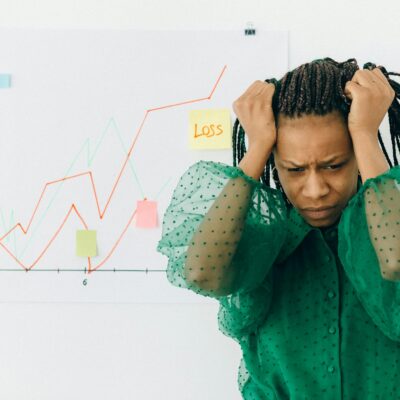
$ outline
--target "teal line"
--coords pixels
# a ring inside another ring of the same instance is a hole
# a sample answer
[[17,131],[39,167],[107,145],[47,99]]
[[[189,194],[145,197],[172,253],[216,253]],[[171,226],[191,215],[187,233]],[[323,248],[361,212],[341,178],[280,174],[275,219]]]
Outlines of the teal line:
[[[0,209],[1,218],[3,227],[4,228],[4,232],[7,232],[10,228],[15,226],[14,211],[14,209],[12,209],[10,213],[9,225],[7,228],[4,216],[3,211],[4,210]],[[14,250],[14,254],[16,254],[17,250],[16,244],[15,229],[12,233]],[[7,244],[10,241],[11,237],[9,234],[6,239]]]
[[[33,229],[30,239],[28,240],[26,245],[22,251],[19,257],[23,256],[25,252],[33,241],[36,236],[36,231],[38,230],[46,216],[51,206],[59,192],[65,182],[66,181],[61,181],[56,190],[53,196],[42,215]],[[84,148],[84,147],[89,145],[89,139],[87,139],[70,166],[67,170],[64,176],[68,176],[68,175],[70,171],[73,167],[80,155]]]
[[[8,230],[5,223],[4,215],[2,209],[0,209],[1,218],[4,230],[5,233]],[[7,242],[9,242],[9,235],[7,238]],[[12,209],[11,212],[13,211]]]
[[[127,150],[121,136],[114,120],[115,127],[118,133],[118,137],[120,141],[123,150],[127,155]],[[158,193],[154,198],[154,200],[158,200],[157,199],[160,194],[164,189],[167,185],[171,179],[170,177],[167,182],[163,185],[161,189]],[[139,184],[136,173],[135,172],[132,165],[131,160],[129,157],[129,164],[130,168],[138,183]],[[142,197],[144,197],[144,194],[142,190]]]
[[167,185],[171,179],[171,177],[170,177],[167,182],[163,185],[161,189],[155,197],[154,199],[157,200],[157,199],[160,194],[164,189]]
[[[87,163],[88,167],[90,167],[100,146],[102,143],[111,125],[115,128],[115,132],[117,135],[121,144],[124,155],[127,155],[126,147],[124,143],[118,128],[113,117],[112,117],[105,128],[99,141],[92,154],[90,154],[90,140],[91,139],[87,138],[71,164],[68,168],[64,175],[64,176],[68,176],[73,167],[84,149],[87,148]],[[19,256],[22,257],[25,252],[33,241],[36,236],[36,232],[39,228],[44,220],[58,193],[61,189],[65,181],[61,181],[56,190],[53,196],[42,215],[36,224],[31,236],[25,247]],[[130,169],[134,176],[141,192],[143,198],[144,196],[144,192],[135,172],[132,163],[132,161],[129,157],[128,161]]]
[[[111,126],[114,127],[114,132],[116,133],[122,148],[122,150],[125,156],[127,155],[127,150],[122,138],[121,134],[116,124],[115,119],[111,117],[102,133],[100,140],[98,141],[92,154],[90,151],[90,138],[87,138],[69,166],[64,174],[64,178],[68,176],[84,150],[86,149],[87,166],[91,167],[96,155],[106,136]],[[43,213],[37,221],[30,237],[22,251],[18,256],[17,251],[17,245],[15,231],[12,233],[14,241],[14,253],[17,258],[21,258],[34,240],[36,236],[37,231],[46,217],[59,192],[66,181],[61,181],[57,187],[57,188]],[[128,161],[131,172],[134,177],[142,195],[144,197],[144,192],[134,169],[131,158],[129,158]],[[15,226],[14,217],[14,210],[12,210],[10,217],[10,226]],[[162,186],[155,199],[156,200],[160,194],[168,184],[171,178]],[[0,209],[4,231],[7,231],[7,229],[2,210]],[[10,235],[5,240],[10,241]]]
[[[128,153],[126,147],[123,141],[122,137],[116,124],[114,119],[113,118],[113,123],[116,130],[117,134],[118,137],[124,153],[126,156]],[[144,193],[138,179],[133,167],[131,158],[129,157],[128,161],[130,169],[136,180],[138,184],[141,191],[142,197],[143,198],[145,197]]]

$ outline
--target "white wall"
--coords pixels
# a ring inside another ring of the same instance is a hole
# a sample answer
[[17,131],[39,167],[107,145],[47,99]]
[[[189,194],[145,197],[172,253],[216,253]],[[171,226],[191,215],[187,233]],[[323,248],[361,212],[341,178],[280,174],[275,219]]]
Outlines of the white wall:
[[[236,375],[241,353],[238,345],[218,332],[216,319],[217,305],[176,305],[40,304],[2,303],[0,307],[1,324],[0,349],[0,400],[111,399],[205,399],[209,400],[238,399]],[[252,21],[258,29],[286,29],[290,31],[289,59],[291,68],[309,60],[329,56],[338,60],[356,57],[360,66],[368,60],[386,66],[389,71],[400,72],[400,59],[398,55],[400,40],[400,4],[399,0],[365,1],[267,1],[172,0],[168,1],[101,0],[35,0],[2,0],[0,4],[0,27],[59,27],[173,29],[242,29],[247,21]]]

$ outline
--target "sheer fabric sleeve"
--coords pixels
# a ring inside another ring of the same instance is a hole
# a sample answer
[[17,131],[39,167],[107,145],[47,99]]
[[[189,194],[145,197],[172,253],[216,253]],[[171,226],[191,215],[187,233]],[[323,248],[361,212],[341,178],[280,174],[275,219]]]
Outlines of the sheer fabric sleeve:
[[218,318],[220,330],[226,335],[235,337],[260,321],[267,311],[272,290],[269,272],[285,240],[286,207],[281,192],[269,187],[247,175],[238,167],[234,167],[223,163],[210,161],[199,161],[188,168],[179,181],[173,193],[172,199],[163,217],[162,236],[157,246],[157,250],[168,257],[167,278],[172,285],[192,290],[198,294],[217,299],[220,303]]
[[338,253],[349,278],[353,285],[362,304],[374,322],[384,334],[393,340],[400,341],[400,179],[400,167],[396,166],[376,177],[367,179],[343,212],[339,227],[339,238]]

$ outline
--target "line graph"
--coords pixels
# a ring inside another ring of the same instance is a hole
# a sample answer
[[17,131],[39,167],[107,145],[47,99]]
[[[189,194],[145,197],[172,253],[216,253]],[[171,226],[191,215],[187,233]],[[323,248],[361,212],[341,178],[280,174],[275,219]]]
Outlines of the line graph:
[[[78,152],[64,174],[64,176],[68,176],[79,158],[82,154],[86,153],[86,163],[89,168],[92,165],[93,161],[107,134],[112,130],[116,135],[120,143],[124,155],[126,155],[127,151],[120,132],[114,118],[112,116],[109,120],[99,140],[95,146],[93,151],[91,153],[90,142],[90,138],[86,139]],[[30,239],[21,252],[17,254],[15,235],[15,230],[13,234],[14,255],[18,258],[21,258],[29,247],[33,242],[37,230],[38,230],[45,219],[47,214],[63,186],[64,180],[58,185],[56,190],[49,202],[45,210],[42,214],[36,221],[35,225],[32,229]],[[129,167],[136,181],[136,183],[143,197],[144,197],[144,191],[132,165],[132,160],[129,158]],[[14,211],[12,210],[10,214],[10,226],[14,226]],[[0,210],[3,224],[5,226],[4,216],[2,210]],[[168,180],[155,197],[156,199],[168,182]],[[4,239],[10,239],[10,234]],[[5,232],[10,228],[5,228]]]
[[[68,176],[79,158],[82,154],[86,153],[86,162],[88,167],[92,166],[93,161],[107,134],[111,131],[116,135],[122,149],[123,154],[126,156],[128,152],[122,138],[121,134],[113,116],[108,121],[100,139],[95,146],[93,151],[91,153],[90,142],[90,138],[86,139],[77,154],[73,159],[63,176]],[[18,259],[22,258],[25,252],[33,242],[36,233],[45,219],[52,205],[63,186],[64,180],[57,187],[55,192],[41,216],[36,219],[35,226],[30,229],[32,229],[30,238],[28,242],[21,252],[17,252],[17,244],[15,238],[15,231],[11,234],[5,237],[4,240],[10,241],[12,235],[14,250],[14,254]],[[142,197],[145,197],[144,191],[135,171],[133,167],[131,158],[129,158],[129,166],[138,187],[141,193]],[[0,208],[1,223],[2,222],[5,233],[11,228],[6,228],[6,224],[3,212]],[[11,210],[10,215],[10,227],[15,225],[14,210]],[[169,182],[169,178],[154,197],[155,201]]]
[[[28,264],[21,261],[20,257],[10,250],[8,246],[3,242],[9,239],[11,234],[15,237],[16,230],[26,235],[30,232],[33,222],[37,216],[38,209],[45,197],[47,189],[54,185],[62,185],[68,181],[80,179],[88,180],[96,207],[97,214],[100,220],[104,218],[123,175],[130,161],[136,142],[142,131],[147,118],[152,113],[161,110],[209,100],[211,99],[226,70],[227,66],[225,65],[220,72],[208,96],[164,105],[157,107],[147,109],[139,126],[123,161],[121,167],[110,192],[105,202],[104,207],[100,205],[99,198],[96,187],[95,178],[91,170],[84,171],[47,182],[44,186],[36,203],[27,224],[23,224],[18,222],[4,234],[0,238],[0,246],[8,255],[12,259],[21,267],[21,271],[32,271],[51,246],[54,241],[60,233],[67,222],[72,216],[76,217],[81,226],[85,229],[89,228],[84,216],[80,212],[76,204],[72,203],[63,219],[44,247],[33,261]],[[120,243],[131,224],[136,214],[136,207],[129,212],[128,220],[108,253],[104,258],[95,265],[92,265],[91,257],[87,257],[87,269],[83,270],[89,274],[100,269],[110,258]],[[89,144],[85,142],[81,150],[87,145],[89,167],[97,148],[90,157]],[[40,223],[44,220],[45,214],[40,221]],[[54,269],[58,271],[61,269]]]

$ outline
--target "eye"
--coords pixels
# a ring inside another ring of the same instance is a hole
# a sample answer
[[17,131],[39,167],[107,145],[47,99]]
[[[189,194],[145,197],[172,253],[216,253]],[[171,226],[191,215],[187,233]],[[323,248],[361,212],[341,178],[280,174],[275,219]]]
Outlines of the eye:
[[304,169],[300,167],[296,168],[292,168],[287,170],[290,172],[302,172],[299,170],[303,170]]
[[342,162],[341,164],[339,164],[327,166],[327,168],[337,169],[341,167],[343,164]]
[[[344,165],[344,163],[339,163],[341,164],[330,165],[324,168],[335,170],[333,169],[337,169]],[[290,172],[295,172],[293,173],[301,172],[305,169],[301,167],[296,167],[298,168],[294,168],[286,169]]]

